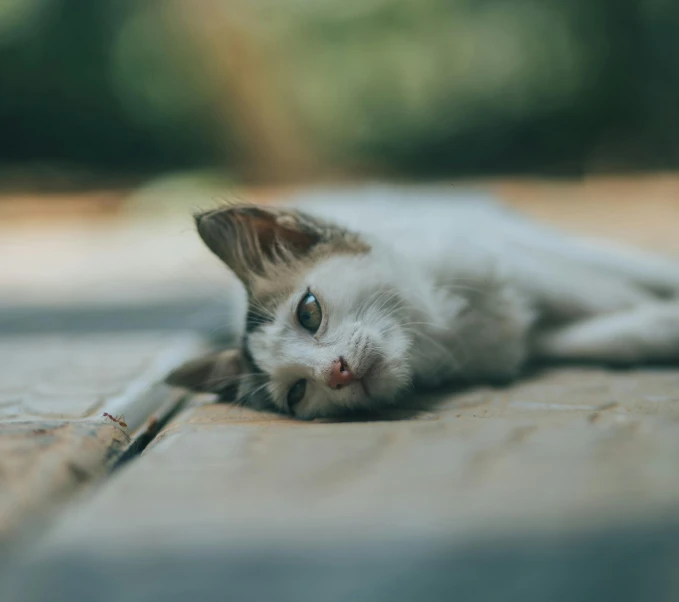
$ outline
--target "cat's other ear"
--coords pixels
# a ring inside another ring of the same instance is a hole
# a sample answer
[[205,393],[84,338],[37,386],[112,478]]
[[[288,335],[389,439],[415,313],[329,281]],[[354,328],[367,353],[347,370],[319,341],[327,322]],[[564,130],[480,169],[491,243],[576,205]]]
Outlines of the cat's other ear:
[[224,351],[211,353],[188,362],[175,369],[165,378],[165,382],[170,385],[200,392],[218,393],[224,399],[236,397],[239,378],[243,372],[244,365],[241,351],[236,349],[231,349]]
[[218,257],[224,261],[247,287],[249,277],[253,274],[262,274],[267,263],[276,263],[284,258],[289,260],[305,256],[329,235],[328,228],[302,213],[296,211],[261,207],[254,205],[238,205],[196,214],[195,219],[198,232],[205,243]]

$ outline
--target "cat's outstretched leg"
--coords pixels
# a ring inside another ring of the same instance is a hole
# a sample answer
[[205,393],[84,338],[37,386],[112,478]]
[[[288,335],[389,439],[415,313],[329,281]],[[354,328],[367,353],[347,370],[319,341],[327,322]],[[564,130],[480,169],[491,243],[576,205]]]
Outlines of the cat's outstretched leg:
[[679,362],[679,302],[646,304],[633,309],[590,318],[548,331],[537,332],[532,347],[532,356],[535,360],[566,361],[583,361],[621,365]]

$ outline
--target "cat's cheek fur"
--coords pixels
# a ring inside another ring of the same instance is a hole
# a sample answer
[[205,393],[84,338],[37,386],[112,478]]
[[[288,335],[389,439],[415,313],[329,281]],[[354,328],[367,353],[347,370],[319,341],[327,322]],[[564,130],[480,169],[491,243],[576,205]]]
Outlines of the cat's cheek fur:
[[380,357],[371,367],[364,379],[369,403],[373,407],[393,403],[410,387],[412,375],[409,353],[412,342],[399,322],[389,324],[387,320],[382,331],[375,329],[369,343],[375,346]]

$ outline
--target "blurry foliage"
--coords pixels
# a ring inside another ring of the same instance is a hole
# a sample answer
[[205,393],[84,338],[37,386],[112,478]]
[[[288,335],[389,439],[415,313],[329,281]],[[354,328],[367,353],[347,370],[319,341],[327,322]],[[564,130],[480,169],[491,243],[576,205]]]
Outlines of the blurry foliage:
[[673,0],[242,0],[151,1],[93,0],[0,0],[0,162],[68,162],[128,171],[195,166],[220,166],[246,177],[262,178],[315,171],[376,171],[409,174],[455,174],[493,171],[621,169],[676,166],[679,154],[679,62],[679,4]]

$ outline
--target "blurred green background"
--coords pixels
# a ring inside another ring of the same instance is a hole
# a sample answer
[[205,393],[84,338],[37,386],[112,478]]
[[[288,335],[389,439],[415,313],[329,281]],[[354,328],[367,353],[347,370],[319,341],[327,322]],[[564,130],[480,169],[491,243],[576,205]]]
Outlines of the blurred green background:
[[0,170],[5,180],[30,168],[122,177],[199,167],[223,169],[236,181],[252,182],[383,175],[412,178],[522,173],[568,174],[670,169],[678,166],[679,146],[679,3],[675,0],[243,0],[239,1],[0,0]]

